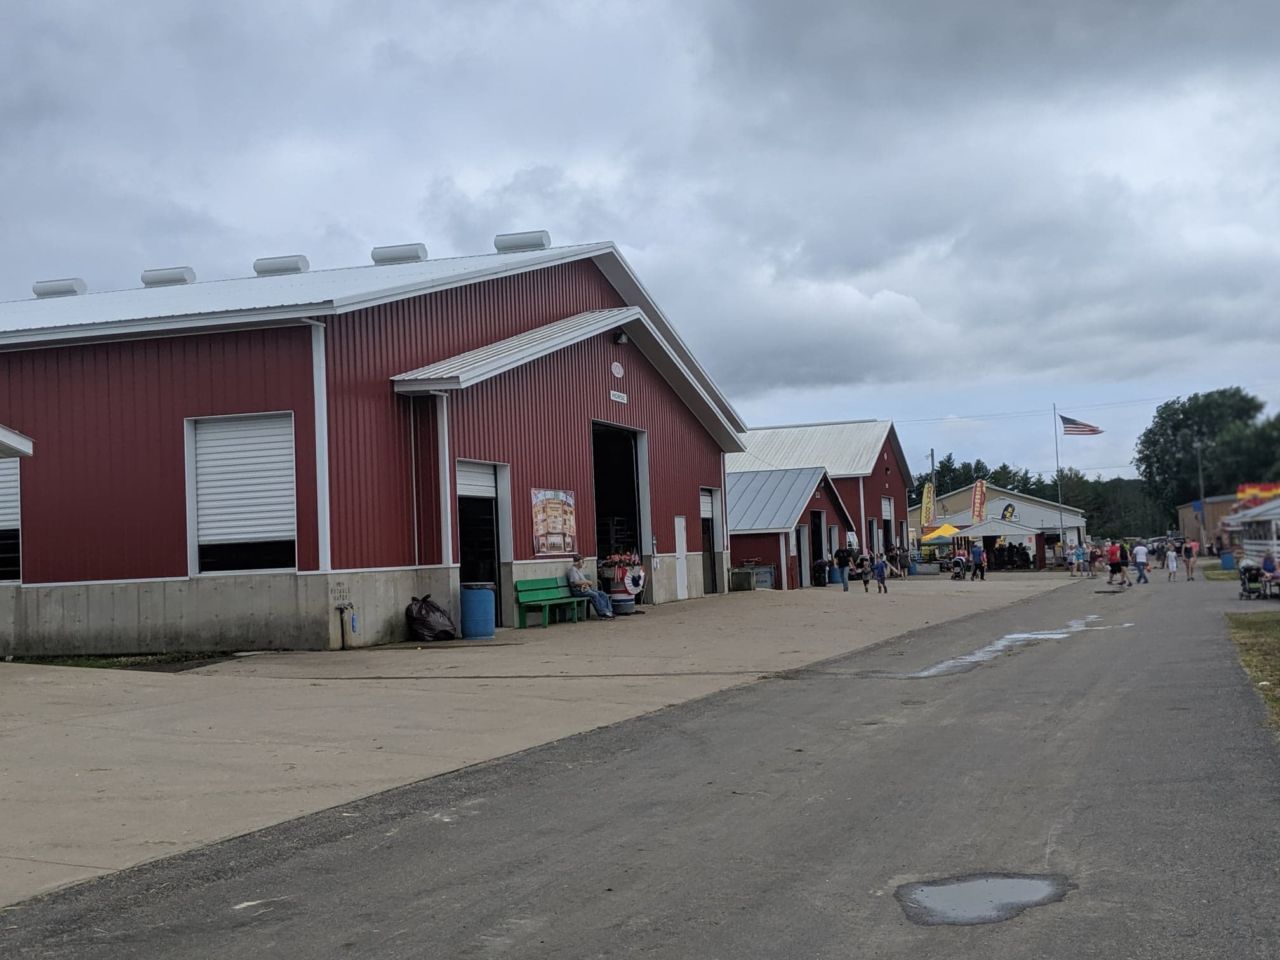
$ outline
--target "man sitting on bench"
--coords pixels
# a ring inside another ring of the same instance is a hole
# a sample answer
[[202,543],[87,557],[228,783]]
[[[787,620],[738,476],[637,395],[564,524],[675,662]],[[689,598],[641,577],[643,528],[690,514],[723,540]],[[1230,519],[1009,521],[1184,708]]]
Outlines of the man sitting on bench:
[[583,557],[575,553],[572,565],[566,575],[567,580],[571,591],[574,595],[587,597],[593,605],[600,619],[611,621],[614,617],[611,601],[608,595],[603,591],[596,588],[596,581],[587,576],[582,569]]

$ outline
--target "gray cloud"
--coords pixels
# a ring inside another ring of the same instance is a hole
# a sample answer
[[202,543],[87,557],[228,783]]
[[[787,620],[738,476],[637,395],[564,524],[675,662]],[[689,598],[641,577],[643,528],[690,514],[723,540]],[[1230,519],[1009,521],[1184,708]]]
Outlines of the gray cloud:
[[[244,274],[255,256],[304,251],[317,267],[362,262],[370,245],[423,238],[436,256],[485,251],[495,231],[547,227],[557,242],[616,239],[710,370],[744,410],[769,410],[774,421],[830,396],[851,396],[849,415],[895,413],[880,403],[885,388],[936,389],[938,361],[963,378],[975,372],[1026,397],[1049,386],[1088,383],[1091,396],[1117,383],[1186,381],[1204,373],[1207,341],[1271,318],[1280,294],[1279,10],[1263,2],[983,2],[616,3],[356,3],[349,0],[94,5],[57,0],[10,11],[0,42],[0,176],[8,189],[0,220],[0,298],[27,297],[34,278],[80,274],[95,288],[135,285],[142,267],[190,262],[204,278]],[[1272,375],[1261,356],[1244,355],[1226,375],[1244,380]]]

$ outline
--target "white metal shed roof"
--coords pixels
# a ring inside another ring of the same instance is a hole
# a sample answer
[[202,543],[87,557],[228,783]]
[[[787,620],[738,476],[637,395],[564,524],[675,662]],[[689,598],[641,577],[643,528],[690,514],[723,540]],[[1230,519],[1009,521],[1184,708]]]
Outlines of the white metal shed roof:
[[831,477],[866,476],[873,471],[886,440],[892,436],[895,454],[910,483],[910,470],[896,438],[891,421],[862,420],[854,421],[757,428],[750,430],[742,437],[747,451],[729,456],[726,469],[733,471],[784,469],[821,464]]
[[464,388],[603,332],[643,318],[643,312],[634,306],[585,312],[390,378],[399,393],[420,393],[434,390]]
[[[731,534],[786,532],[794,528],[810,504],[814,491],[827,473],[821,466],[787,469],[728,473],[726,477],[726,496],[729,514],[729,529]],[[837,505],[845,514],[845,521],[851,521],[847,510],[837,497]]]
[[31,456],[33,452],[33,441],[29,438],[18,432],[0,424],[0,458],[7,458]]
[[[527,251],[341,268],[99,292],[75,295],[0,302],[0,334],[129,321],[172,319],[210,315],[221,316],[268,313],[280,317],[338,313],[453,286],[576,259],[613,249],[612,243],[597,243]],[[0,335],[0,342],[13,339]]]

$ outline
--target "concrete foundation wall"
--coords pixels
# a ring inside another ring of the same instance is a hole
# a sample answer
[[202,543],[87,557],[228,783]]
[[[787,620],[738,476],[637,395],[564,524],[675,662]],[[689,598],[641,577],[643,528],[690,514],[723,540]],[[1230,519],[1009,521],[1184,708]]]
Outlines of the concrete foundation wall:
[[[211,576],[160,581],[0,587],[0,655],[109,655],[141,653],[284,649],[338,649],[345,641],[347,646],[365,646],[405,639],[403,611],[411,597],[430,593],[457,618],[457,568],[437,567],[390,571],[304,575],[294,573]],[[335,607],[351,603],[350,609],[340,614]]]
[[693,598],[699,598],[704,596],[704,576],[702,566],[703,559],[702,554],[688,554],[687,563],[687,581],[688,597]]

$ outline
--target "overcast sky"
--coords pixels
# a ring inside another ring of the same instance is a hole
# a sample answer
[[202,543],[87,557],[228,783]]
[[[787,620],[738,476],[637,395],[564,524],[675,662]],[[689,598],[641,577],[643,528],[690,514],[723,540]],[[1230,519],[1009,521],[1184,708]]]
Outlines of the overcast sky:
[[[434,257],[490,251],[494,232],[547,228],[556,244],[613,239],[749,424],[893,417],[914,470],[926,469],[928,449],[1053,470],[1052,404],[1106,429],[1100,438],[1063,438],[1063,464],[1131,476],[1132,444],[1161,398],[1241,384],[1276,406],[1280,396],[1280,179],[1280,8],[1272,2],[1097,0],[1034,4],[1017,0],[841,2],[435,2],[46,0],[6,6],[0,52],[0,299],[29,298],[32,280],[79,275],[95,290],[137,285],[141,268],[189,263],[202,280],[249,274],[255,257],[305,252],[315,269],[366,262],[371,245],[424,240]],[[1263,347],[1249,335],[1259,325],[1273,331]]]

